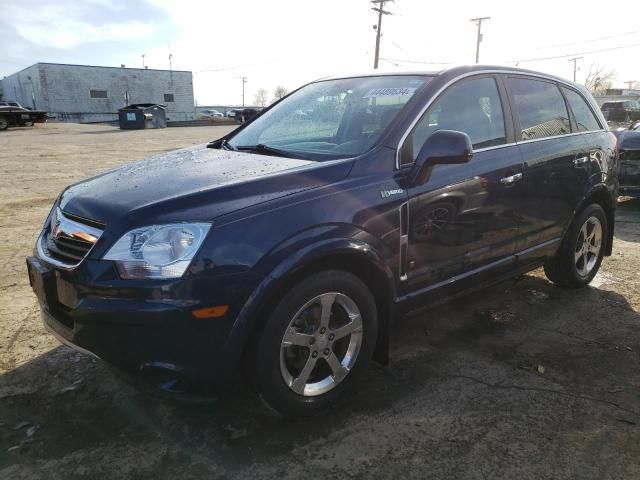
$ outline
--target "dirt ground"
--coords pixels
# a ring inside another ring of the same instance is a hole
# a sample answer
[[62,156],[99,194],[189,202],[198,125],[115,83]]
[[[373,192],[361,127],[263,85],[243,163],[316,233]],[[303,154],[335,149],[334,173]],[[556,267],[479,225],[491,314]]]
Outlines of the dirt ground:
[[540,270],[401,322],[394,336],[389,367],[374,366],[343,407],[305,421],[284,421],[271,416],[241,382],[230,386],[227,394],[209,402],[185,403],[153,397],[131,388],[100,362],[59,345],[41,326],[35,298],[29,288],[24,259],[29,254],[52,201],[64,186],[78,179],[150,154],[219,138],[229,127],[199,127],[123,132],[108,126],[48,124],[0,132],[0,264],[4,268],[0,283],[0,479],[96,479],[313,478],[520,479],[639,479],[640,467],[640,200],[620,201],[613,257],[606,259],[591,288],[573,292],[554,287]]

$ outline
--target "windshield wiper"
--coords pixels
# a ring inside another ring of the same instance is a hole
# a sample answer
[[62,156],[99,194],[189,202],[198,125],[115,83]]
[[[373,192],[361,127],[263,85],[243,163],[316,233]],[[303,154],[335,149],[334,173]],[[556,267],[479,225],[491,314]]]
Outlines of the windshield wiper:
[[244,151],[252,151],[258,153],[276,156],[288,158],[305,159],[309,159],[308,157],[295,153],[279,149],[263,144],[259,144],[252,146],[237,146],[235,150]]
[[224,139],[223,138],[219,146],[223,149],[228,150],[236,150],[236,148],[229,144],[228,140]]
[[207,148],[218,149],[231,150],[235,150],[237,149],[230,144],[229,144],[228,140],[224,139],[218,139],[207,144]]

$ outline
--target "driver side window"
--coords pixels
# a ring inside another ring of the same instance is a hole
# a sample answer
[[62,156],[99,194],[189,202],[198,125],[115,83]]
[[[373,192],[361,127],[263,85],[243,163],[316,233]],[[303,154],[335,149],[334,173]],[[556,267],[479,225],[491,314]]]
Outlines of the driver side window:
[[490,147],[506,143],[506,134],[503,111],[497,86],[494,78],[486,77],[482,78],[463,80],[449,88],[435,100],[415,126],[402,148],[401,165],[414,163],[421,148],[429,136],[437,130],[450,130],[461,131],[468,134],[475,149]]

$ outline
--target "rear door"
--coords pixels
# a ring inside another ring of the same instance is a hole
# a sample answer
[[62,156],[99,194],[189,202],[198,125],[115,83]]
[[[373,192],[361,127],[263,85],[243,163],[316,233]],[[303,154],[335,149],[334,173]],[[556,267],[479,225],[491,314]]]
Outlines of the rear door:
[[470,163],[455,165],[437,165],[432,168],[430,176],[425,184],[409,188],[407,278],[409,291],[425,290],[446,283],[455,284],[458,279],[513,260],[518,224],[517,199],[523,194],[521,181],[523,166],[518,149],[512,142],[513,129],[508,105],[501,98],[501,85],[494,76],[484,75],[461,80],[449,87],[432,103],[405,141],[401,153],[401,163],[404,168],[411,165],[428,136],[436,131],[445,129],[466,132],[471,139],[475,151]]
[[577,162],[576,168],[581,168],[580,163],[588,161],[586,166],[589,176],[589,182],[588,189],[592,185],[599,183],[608,183],[608,178],[616,172],[615,152],[612,146],[612,133],[604,128],[604,124],[595,112],[595,103],[592,99],[591,105],[584,95],[576,89],[561,85],[561,90],[568,104],[572,119],[572,129],[582,137],[589,146],[589,158],[580,158]]
[[521,200],[521,219],[516,250],[524,257],[534,260],[547,254],[549,250],[556,247],[581,200],[589,189],[589,164],[590,146],[582,134],[572,131],[570,115],[565,99],[556,83],[548,79],[519,76],[508,76],[506,80],[514,113],[518,146],[524,162],[524,194]]

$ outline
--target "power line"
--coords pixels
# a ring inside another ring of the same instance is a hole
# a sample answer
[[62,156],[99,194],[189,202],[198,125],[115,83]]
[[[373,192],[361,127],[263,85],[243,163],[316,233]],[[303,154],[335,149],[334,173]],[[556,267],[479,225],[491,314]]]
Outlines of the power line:
[[395,59],[391,58],[382,57],[379,59],[390,63],[400,62],[399,63],[421,64],[428,65],[449,65],[452,63],[448,62],[432,62],[412,60],[399,59]]
[[479,58],[480,44],[482,40],[482,34],[481,32],[482,22],[486,20],[490,20],[490,17],[477,17],[479,18],[474,18],[469,21],[476,22],[477,28],[476,51],[475,64],[479,63]]
[[215,69],[211,69],[201,70],[193,72],[197,74],[202,73],[207,73],[225,71],[254,66],[255,65],[238,65],[236,66],[228,67],[224,67]]
[[22,63],[15,62],[11,61],[4,60],[0,60],[0,63],[5,64],[10,64],[20,66],[26,66],[26,64]]
[[392,45],[399,49],[401,51],[405,53],[409,53],[407,51],[395,42],[393,41],[391,41]]
[[551,45],[540,47],[541,49],[548,48],[555,48],[576,45],[595,42],[605,40],[622,37],[623,36],[628,36],[633,34],[640,33],[640,30],[631,31],[619,34],[612,35],[581,41],[558,44]]
[[526,59],[512,60],[506,63],[520,63],[536,61],[555,59],[565,58],[572,57],[578,55],[582,55],[609,51],[622,49],[635,47],[640,46],[640,43],[635,43],[635,44],[613,47],[601,49],[593,50],[589,51],[577,52],[569,54],[545,57],[542,57]]
[[379,57],[380,45],[380,41],[382,25],[382,15],[391,15],[392,13],[384,10],[385,4],[388,2],[392,2],[395,0],[371,0],[371,4],[377,5],[377,7],[372,7],[371,10],[378,12],[378,24],[373,27],[376,31],[375,55],[374,60],[374,69],[378,69]]
[[238,65],[226,67],[214,68],[207,68],[203,70],[195,71],[193,72],[194,74],[216,72],[225,71],[243,68],[249,68],[264,65],[270,65],[274,63],[282,62],[282,59],[277,57],[273,57],[257,63],[255,63]]

